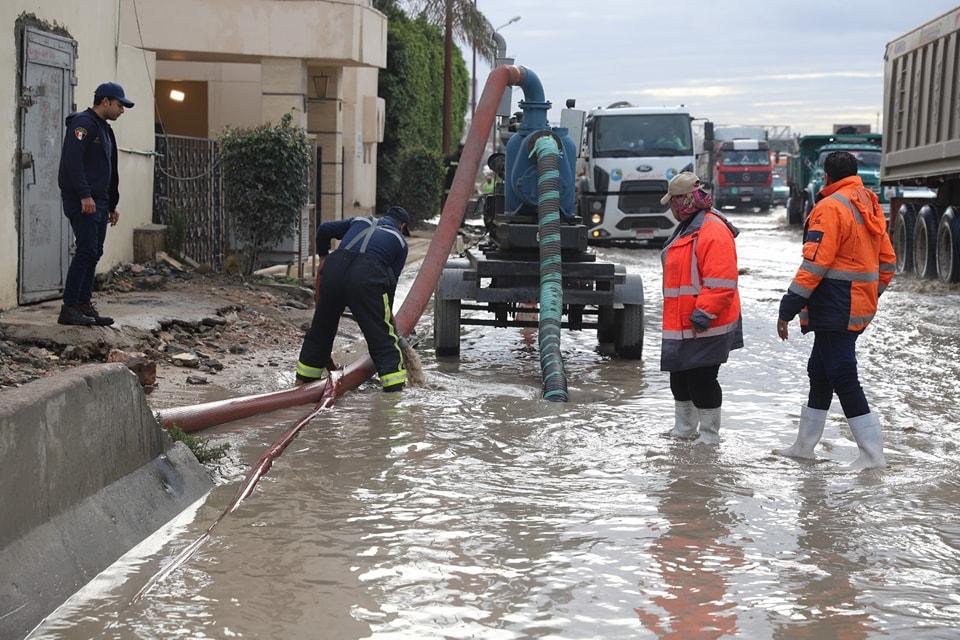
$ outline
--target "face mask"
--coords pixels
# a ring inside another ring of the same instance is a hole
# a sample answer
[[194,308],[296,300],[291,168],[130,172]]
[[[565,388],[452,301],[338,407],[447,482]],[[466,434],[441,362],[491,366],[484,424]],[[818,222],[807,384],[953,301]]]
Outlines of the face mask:
[[685,220],[703,210],[707,210],[712,208],[712,195],[701,188],[698,188],[689,194],[671,197],[671,208],[675,218],[681,221]]

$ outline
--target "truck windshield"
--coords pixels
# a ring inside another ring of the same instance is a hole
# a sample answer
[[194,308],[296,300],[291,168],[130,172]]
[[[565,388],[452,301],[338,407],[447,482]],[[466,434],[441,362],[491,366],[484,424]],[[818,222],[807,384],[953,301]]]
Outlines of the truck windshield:
[[692,155],[692,140],[689,116],[680,114],[659,114],[655,115],[632,115],[602,116],[595,117],[593,121],[593,156],[598,157],[669,156]]
[[[859,169],[865,169],[878,170],[880,167],[882,154],[878,151],[866,150],[843,150],[854,155],[857,160]],[[823,167],[826,157],[834,150],[821,152],[819,159],[819,167]]]
[[722,152],[721,163],[726,166],[766,166],[770,164],[770,159],[769,152],[765,150],[733,150]]

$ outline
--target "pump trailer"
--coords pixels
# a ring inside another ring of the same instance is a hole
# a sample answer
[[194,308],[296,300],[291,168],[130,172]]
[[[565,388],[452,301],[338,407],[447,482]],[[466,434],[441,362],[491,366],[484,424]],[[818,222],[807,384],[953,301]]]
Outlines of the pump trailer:
[[[483,208],[489,240],[448,261],[435,288],[434,330],[435,350],[439,356],[460,354],[460,328],[464,325],[543,328],[545,309],[555,309],[553,325],[572,330],[596,330],[600,352],[625,358],[640,359],[643,347],[644,295],[641,275],[627,272],[625,266],[600,260],[588,250],[588,229],[576,215],[575,168],[579,143],[574,141],[567,127],[550,127],[545,116],[551,104],[545,100],[537,76],[525,68],[523,115],[516,132],[507,135],[506,153],[492,156],[488,163],[497,177],[493,194],[484,197]],[[582,112],[576,112],[570,100],[560,122],[583,122]],[[545,295],[544,283],[552,279],[563,296]],[[545,151],[553,148],[554,165],[544,164]],[[574,132],[574,137],[582,137],[582,130]]]

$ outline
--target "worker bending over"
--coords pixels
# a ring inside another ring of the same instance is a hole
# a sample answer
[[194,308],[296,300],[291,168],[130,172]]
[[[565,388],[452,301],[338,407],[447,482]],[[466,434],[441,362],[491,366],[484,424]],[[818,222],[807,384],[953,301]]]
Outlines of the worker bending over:
[[[305,336],[296,369],[297,382],[311,382],[324,376],[331,365],[331,352],[342,312],[349,307],[367,342],[369,353],[377,368],[383,391],[401,391],[407,380],[403,354],[394,323],[392,305],[398,278],[407,258],[410,217],[405,209],[395,206],[388,209],[382,218],[360,217],[323,223],[318,227],[316,241],[318,253],[321,257],[317,282],[317,304],[311,325]],[[328,256],[333,238],[341,240],[338,249]]]

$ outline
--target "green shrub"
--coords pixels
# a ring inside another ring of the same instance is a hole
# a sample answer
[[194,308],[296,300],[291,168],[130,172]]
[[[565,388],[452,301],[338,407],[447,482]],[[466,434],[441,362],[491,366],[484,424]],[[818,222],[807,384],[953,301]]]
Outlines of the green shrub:
[[259,255],[293,233],[308,198],[308,171],[311,159],[310,147],[303,129],[293,125],[290,113],[284,115],[279,126],[265,125],[250,129],[228,128],[220,137],[224,196],[224,207],[235,236],[243,245],[241,249],[245,254],[244,271],[249,274],[257,267]]
[[417,222],[432,217],[440,211],[446,170],[444,160],[439,151],[431,150],[418,146],[403,148],[399,160],[399,170],[400,184],[395,202],[406,209]]

